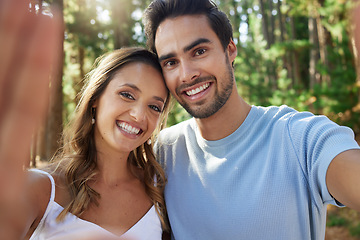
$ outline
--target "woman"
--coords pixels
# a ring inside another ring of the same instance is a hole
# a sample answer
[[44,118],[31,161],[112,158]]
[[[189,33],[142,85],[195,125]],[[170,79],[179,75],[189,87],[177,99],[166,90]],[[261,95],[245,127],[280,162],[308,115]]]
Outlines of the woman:
[[49,90],[49,75],[53,75],[50,70],[58,66],[61,26],[61,19],[55,15],[51,20],[45,16],[36,16],[28,12],[27,1],[17,1],[5,0],[0,3],[0,51],[3,55],[0,66],[0,239],[112,239],[116,238],[127,239],[160,239],[162,230],[167,228],[164,202],[162,193],[165,182],[164,173],[154,159],[149,139],[153,138],[153,131],[164,121],[169,103],[169,94],[164,84],[160,68],[155,57],[144,49],[134,48],[118,50],[105,56],[99,63],[98,67],[89,74],[88,83],[84,88],[74,118],[64,136],[64,147],[46,171],[32,170],[23,172],[23,166],[27,164],[32,131],[38,126],[46,112]]
[[29,186],[32,190],[27,192],[26,208],[32,209],[32,214],[28,215],[31,226],[26,236],[31,239],[75,239],[89,233],[100,234],[104,237],[120,237],[128,239],[161,239],[162,229],[167,229],[163,190],[165,183],[164,172],[154,158],[151,142],[154,130],[164,123],[169,103],[169,93],[165,85],[156,56],[142,48],[124,48],[113,52],[101,58],[98,65],[88,76],[87,82],[83,89],[73,120],[69,125],[64,135],[64,146],[54,162],[47,170],[50,174],[37,170],[30,171]]
[[83,90],[74,118],[63,137],[64,145],[54,162],[46,171],[37,170],[23,171],[23,166],[27,166],[31,136],[34,129],[38,126],[46,112],[49,90],[49,76],[53,75],[50,70],[56,68],[60,50],[61,18],[57,17],[36,16],[28,12],[28,2],[21,0],[17,1],[5,0],[0,3],[0,51],[2,55],[0,69],[0,239],[98,239],[161,239],[162,228],[167,229],[164,201],[162,193],[165,182],[164,173],[154,158],[150,141],[153,137],[153,131],[164,121],[169,103],[169,94],[162,77],[160,67],[155,56],[142,48],[130,48],[115,51],[102,58],[97,67],[89,74],[88,81]]
[[56,157],[55,162],[48,167],[47,171],[31,170],[28,175],[27,186],[22,202],[18,207],[23,213],[26,239],[78,239],[86,234],[94,234],[98,236],[112,238],[120,236],[127,239],[161,239],[162,229],[167,229],[163,190],[165,183],[164,172],[154,158],[151,142],[154,130],[164,123],[169,103],[169,93],[164,83],[160,67],[155,56],[143,48],[124,48],[106,55],[100,60],[98,65],[88,76],[88,81],[84,87],[73,119],[64,135],[64,146]]

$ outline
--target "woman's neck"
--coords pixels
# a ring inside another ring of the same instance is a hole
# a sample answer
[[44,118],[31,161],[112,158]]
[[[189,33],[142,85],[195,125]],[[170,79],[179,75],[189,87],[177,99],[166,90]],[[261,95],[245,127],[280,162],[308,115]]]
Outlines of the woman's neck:
[[105,153],[107,154],[98,153],[97,158],[97,165],[99,173],[96,178],[96,181],[99,181],[109,186],[115,186],[121,182],[128,181],[135,178],[131,171],[131,166],[127,163],[128,161],[129,153],[125,154],[111,154]]

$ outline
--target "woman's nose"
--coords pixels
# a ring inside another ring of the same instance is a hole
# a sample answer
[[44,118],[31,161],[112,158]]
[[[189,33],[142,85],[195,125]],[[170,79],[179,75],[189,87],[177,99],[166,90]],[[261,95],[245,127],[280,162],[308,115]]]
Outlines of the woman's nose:
[[137,106],[133,106],[130,111],[130,114],[133,119],[138,122],[144,121],[146,117],[145,106],[139,105],[135,105]]

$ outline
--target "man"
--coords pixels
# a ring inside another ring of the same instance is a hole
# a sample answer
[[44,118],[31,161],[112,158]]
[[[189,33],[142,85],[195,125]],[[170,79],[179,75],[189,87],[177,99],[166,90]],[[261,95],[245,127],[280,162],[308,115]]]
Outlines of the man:
[[149,47],[158,55],[168,87],[174,97],[194,118],[186,121],[162,131],[156,147],[159,159],[166,171],[168,179],[165,195],[170,222],[174,239],[262,239],[290,240],[325,239],[326,204],[345,205],[360,211],[360,151],[352,131],[346,127],[340,127],[323,116],[315,116],[310,113],[300,113],[286,106],[276,107],[267,107],[251,106],[242,99],[236,88],[232,64],[238,52],[232,38],[232,28],[226,15],[218,9],[214,3],[208,0],[154,0],[145,12],[144,21]]

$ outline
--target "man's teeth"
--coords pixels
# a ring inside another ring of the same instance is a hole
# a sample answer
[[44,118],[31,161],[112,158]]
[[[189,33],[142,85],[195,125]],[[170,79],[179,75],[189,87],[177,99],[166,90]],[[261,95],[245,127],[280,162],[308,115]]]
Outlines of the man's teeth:
[[187,91],[186,92],[187,95],[190,96],[197,94],[202,91],[208,88],[210,84],[209,83],[205,83],[205,84],[195,89],[194,89]]
[[123,122],[121,122],[118,126],[125,131],[130,134],[137,134],[141,131],[139,130],[141,129],[133,127]]

